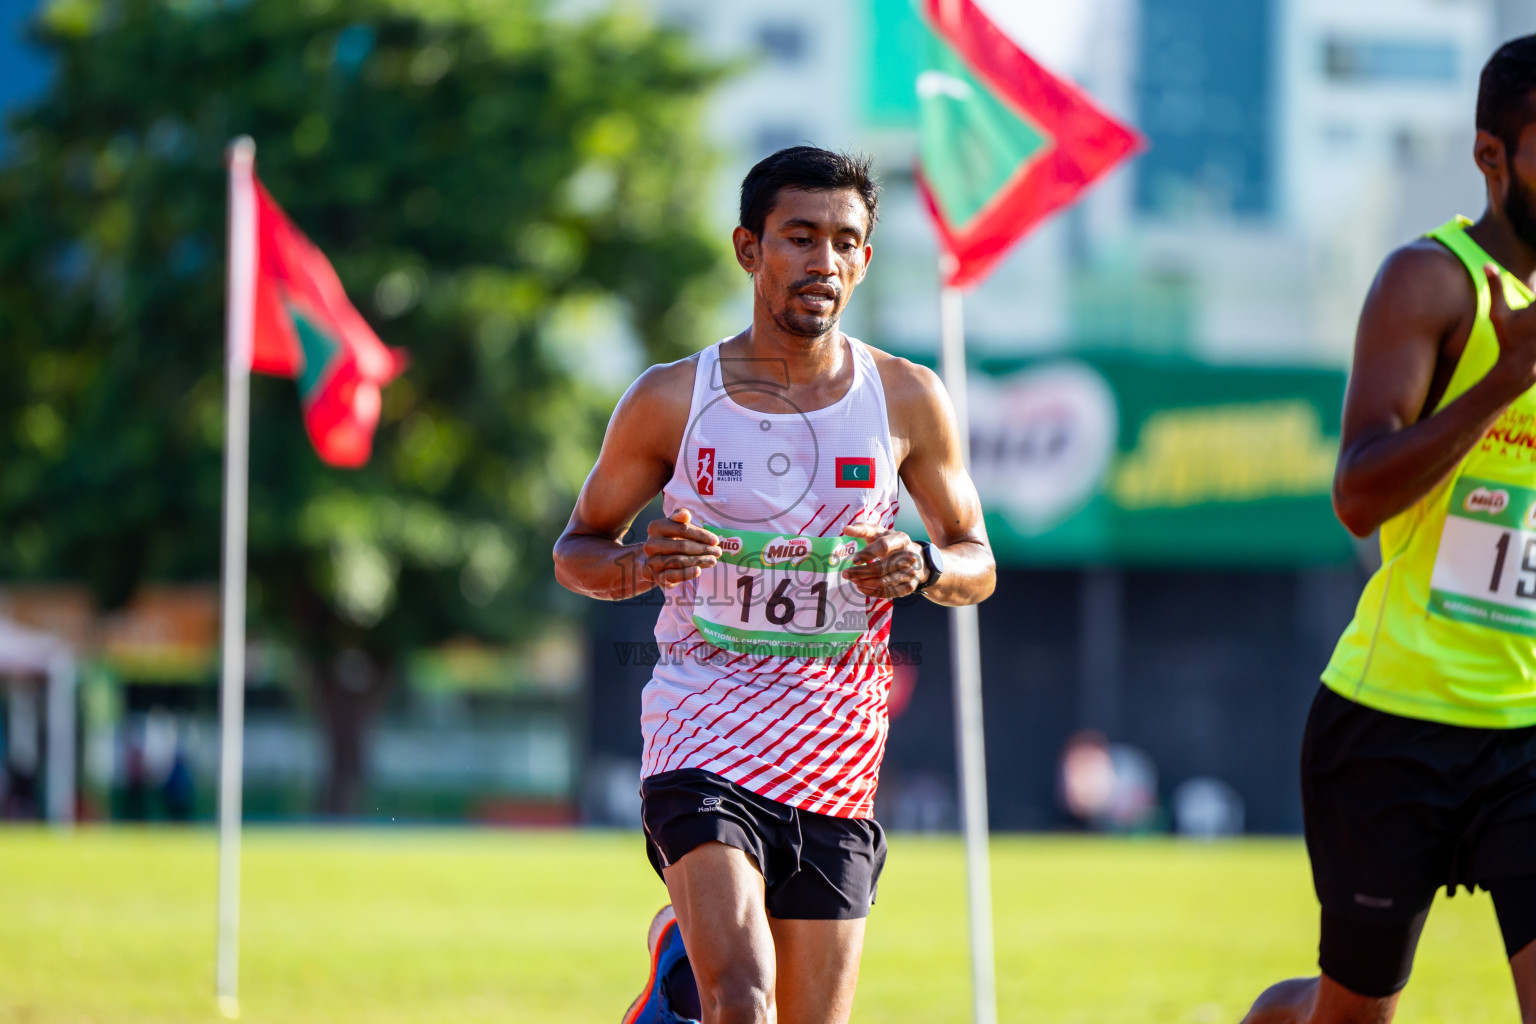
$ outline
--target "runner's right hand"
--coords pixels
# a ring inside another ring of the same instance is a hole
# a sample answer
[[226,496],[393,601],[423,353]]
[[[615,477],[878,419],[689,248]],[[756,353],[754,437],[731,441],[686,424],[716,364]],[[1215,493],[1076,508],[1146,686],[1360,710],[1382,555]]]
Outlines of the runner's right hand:
[[1506,299],[1501,271],[1497,264],[1487,263],[1482,267],[1489,283],[1490,299],[1489,318],[1497,337],[1500,352],[1495,366],[1509,376],[1517,395],[1536,385],[1536,304],[1517,310],[1511,310]]
[[648,577],[664,588],[670,588],[701,575],[704,569],[712,567],[723,553],[716,535],[691,523],[691,514],[687,508],[679,508],[669,518],[652,521],[648,527],[648,536],[643,546],[645,555],[644,570]]

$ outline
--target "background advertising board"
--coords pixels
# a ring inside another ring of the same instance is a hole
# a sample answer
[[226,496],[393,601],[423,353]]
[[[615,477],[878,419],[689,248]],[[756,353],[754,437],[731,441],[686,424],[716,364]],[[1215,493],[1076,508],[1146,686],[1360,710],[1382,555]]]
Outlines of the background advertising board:
[[[1336,458],[1345,373],[1328,369],[1216,367],[1189,360],[1115,354],[986,363],[971,383],[972,471],[984,503],[992,543],[1000,564],[1019,566],[1114,564],[1150,566],[1271,566],[1342,563],[1352,558],[1353,544],[1332,513],[1329,490]],[[906,529],[918,526],[905,501]]]

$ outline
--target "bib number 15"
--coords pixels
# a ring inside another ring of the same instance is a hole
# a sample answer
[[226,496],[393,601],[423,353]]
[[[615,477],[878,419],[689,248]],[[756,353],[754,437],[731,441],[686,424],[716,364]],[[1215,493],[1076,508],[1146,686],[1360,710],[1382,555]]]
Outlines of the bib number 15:
[[1536,527],[1536,490],[1467,476],[1457,481],[1450,497],[1431,574],[1428,612],[1444,618],[1530,637],[1536,636]]
[[[1520,574],[1515,587],[1516,596],[1528,599],[1536,599],[1536,536],[1525,535],[1518,570]],[[1507,531],[1500,534],[1495,546],[1496,555],[1488,587],[1489,592],[1495,594],[1499,592],[1510,555],[1510,546],[1515,533]]]

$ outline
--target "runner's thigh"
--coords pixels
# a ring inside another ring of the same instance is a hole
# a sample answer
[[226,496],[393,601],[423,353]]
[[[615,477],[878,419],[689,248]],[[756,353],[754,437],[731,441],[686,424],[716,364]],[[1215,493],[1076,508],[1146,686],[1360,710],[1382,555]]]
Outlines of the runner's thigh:
[[765,1000],[767,1007],[772,1008],[775,974],[774,942],[764,905],[764,880],[753,860],[740,849],[714,841],[698,846],[663,870],[664,876],[705,1008],[717,1001]]
[[780,1024],[845,1024],[851,1015],[865,931],[866,918],[838,920],[787,920],[769,918],[777,954],[778,981],[776,990]]

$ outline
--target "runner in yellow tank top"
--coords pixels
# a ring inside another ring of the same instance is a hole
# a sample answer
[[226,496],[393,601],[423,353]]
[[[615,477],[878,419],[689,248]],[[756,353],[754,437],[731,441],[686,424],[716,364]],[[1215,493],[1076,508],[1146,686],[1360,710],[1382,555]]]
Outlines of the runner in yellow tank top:
[[1360,318],[1334,489],[1335,510],[1346,527],[1362,538],[1379,529],[1383,564],[1370,580],[1326,670],[1302,740],[1302,780],[1307,842],[1321,912],[1320,977],[1284,981],[1260,995],[1245,1024],[1390,1022],[1436,889],[1481,886],[1493,894],[1525,1024],[1536,1024],[1536,308],[1528,308],[1536,275],[1536,35],[1501,46],[1481,73],[1474,158],[1487,183],[1488,209],[1476,224],[1458,217],[1389,256],[1370,291]]

